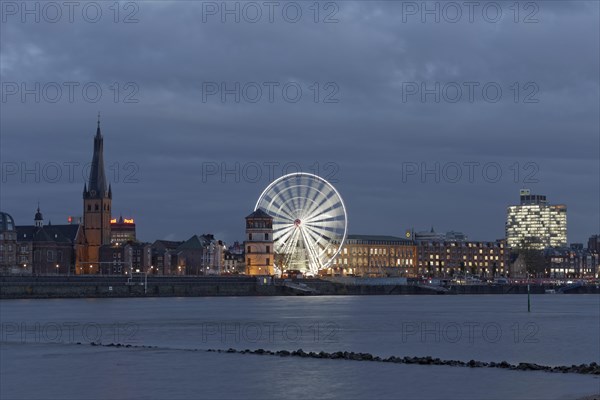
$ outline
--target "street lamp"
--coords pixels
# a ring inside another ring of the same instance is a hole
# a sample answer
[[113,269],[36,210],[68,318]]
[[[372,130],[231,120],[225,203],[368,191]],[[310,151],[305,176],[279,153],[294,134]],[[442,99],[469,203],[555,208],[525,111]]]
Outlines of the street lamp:
[[56,264],[56,272],[58,275],[59,271],[59,264]]

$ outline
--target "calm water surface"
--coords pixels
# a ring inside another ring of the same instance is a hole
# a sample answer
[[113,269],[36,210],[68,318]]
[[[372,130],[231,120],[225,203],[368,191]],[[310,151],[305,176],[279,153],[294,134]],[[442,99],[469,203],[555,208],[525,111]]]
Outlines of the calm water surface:
[[[560,365],[600,362],[600,295],[541,295],[532,297],[532,312],[528,314],[526,296],[507,295],[503,296],[394,296],[96,299],[10,300],[0,302],[1,341],[0,356],[0,398],[261,398],[375,398],[572,399],[600,392],[600,378],[591,376],[529,372],[321,360],[191,352],[192,349],[227,348],[303,349],[307,351],[361,351],[383,356],[426,355],[449,359],[521,362]],[[92,342],[156,346],[160,349],[121,349],[76,345]]]

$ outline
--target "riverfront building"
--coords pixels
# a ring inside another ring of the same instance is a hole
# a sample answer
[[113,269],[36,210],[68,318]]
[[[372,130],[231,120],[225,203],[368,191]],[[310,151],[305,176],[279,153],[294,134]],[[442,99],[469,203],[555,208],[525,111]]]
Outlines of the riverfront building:
[[[417,263],[417,253],[415,244],[410,240],[394,236],[370,235],[348,235],[340,252],[328,269],[320,274],[337,276],[348,275],[371,277],[378,276],[414,276]],[[331,254],[334,249],[329,249]]]
[[34,219],[34,225],[16,226],[16,236],[17,244],[16,249],[17,265],[21,268],[16,272],[39,274],[69,274],[74,273],[77,259],[85,253],[85,239],[83,230],[80,225],[52,225],[49,221],[48,225],[44,225],[44,218],[38,206]]
[[246,236],[244,244],[246,260],[246,273],[249,275],[274,275],[274,258],[273,225],[273,218],[260,208],[246,217]]
[[418,264],[417,271],[419,276],[440,277],[450,278],[467,274],[488,278],[508,275],[508,258],[509,254],[506,248],[505,241],[499,240],[494,242],[466,241],[436,241],[422,242],[418,244]]
[[562,204],[556,205],[549,205],[545,195],[532,195],[528,189],[524,189],[520,191],[520,205],[509,206],[507,211],[506,232],[507,246],[516,249],[523,248],[536,249],[541,250],[548,247],[565,247],[567,244],[567,206]]

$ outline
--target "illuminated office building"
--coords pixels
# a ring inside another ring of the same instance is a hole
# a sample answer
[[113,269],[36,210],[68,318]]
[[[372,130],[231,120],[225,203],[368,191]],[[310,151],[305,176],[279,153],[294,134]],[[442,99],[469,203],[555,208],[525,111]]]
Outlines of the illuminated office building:
[[120,245],[126,243],[130,241],[136,241],[136,227],[135,222],[133,218],[130,219],[121,217],[118,219],[111,219],[110,223],[111,240],[111,244],[116,245]]
[[528,189],[524,189],[520,191],[520,205],[509,206],[507,211],[506,232],[507,245],[512,248],[520,248],[543,249],[547,247],[562,247],[567,245],[567,209],[566,205],[551,205],[547,203],[546,195],[532,195]]

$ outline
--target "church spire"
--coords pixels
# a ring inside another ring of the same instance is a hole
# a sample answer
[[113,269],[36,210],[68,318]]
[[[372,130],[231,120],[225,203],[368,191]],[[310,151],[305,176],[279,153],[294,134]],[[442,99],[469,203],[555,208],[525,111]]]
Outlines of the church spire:
[[100,114],[98,114],[97,131],[94,140],[94,149],[92,162],[90,172],[88,190],[91,197],[103,197],[107,196],[107,188],[103,157],[103,138],[100,129]]
[[100,124],[100,112],[98,112],[97,126],[97,130],[96,135],[97,137],[101,137]]

